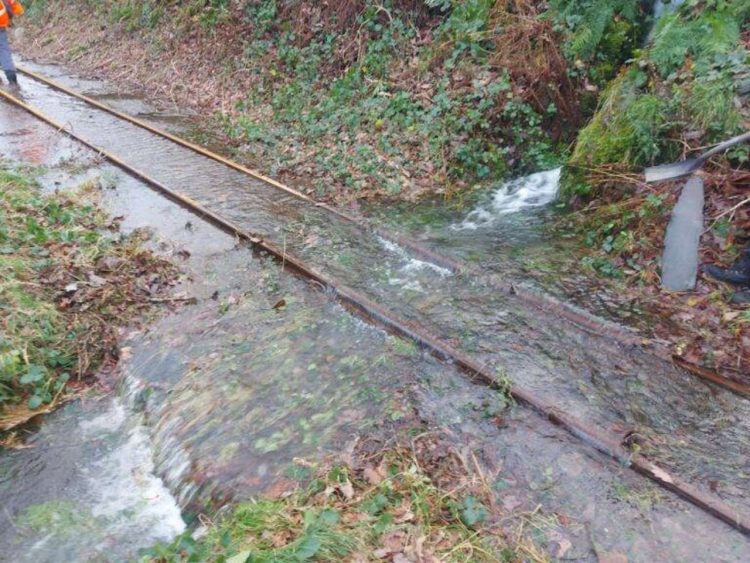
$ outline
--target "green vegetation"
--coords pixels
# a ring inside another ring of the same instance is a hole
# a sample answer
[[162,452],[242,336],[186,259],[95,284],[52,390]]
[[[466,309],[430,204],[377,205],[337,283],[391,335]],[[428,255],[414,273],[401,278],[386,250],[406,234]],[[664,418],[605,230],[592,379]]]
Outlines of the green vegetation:
[[52,405],[70,381],[89,375],[104,358],[114,353],[113,327],[126,321],[148,305],[148,290],[135,288],[136,277],[148,272],[155,273],[155,288],[172,274],[170,267],[141,250],[135,240],[118,240],[105,232],[111,225],[103,213],[70,195],[43,195],[30,175],[2,168],[0,176],[0,432],[27,420],[33,410]]
[[[471,190],[474,186],[528,171],[554,167],[562,162],[578,126],[594,108],[596,98],[589,84],[605,84],[642,38],[648,17],[641,2],[605,0],[508,1],[486,0],[354,0],[316,5],[298,0],[192,1],[175,4],[156,1],[108,0],[83,8],[109,27],[104,41],[137,35],[157,64],[166,50],[182,50],[195,39],[214,56],[204,76],[174,77],[203,89],[202,78],[212,78],[232,90],[233,108],[223,104],[216,116],[219,126],[235,144],[240,156],[267,169],[272,175],[300,175],[311,194],[344,200],[375,196],[395,196],[409,200],[432,192],[450,195]],[[75,31],[74,57],[93,56],[91,48],[101,40]],[[32,21],[65,16],[57,10],[44,10],[47,0],[32,0],[29,11]],[[61,10],[81,10],[72,3]]]
[[[274,2],[251,3],[245,12],[256,36],[245,45],[244,68],[256,77],[236,113],[224,117],[225,130],[262,160],[275,159],[281,171],[310,160],[318,170],[316,186],[319,195],[329,195],[332,182],[355,197],[379,194],[410,196],[433,189],[447,189],[465,182],[503,177],[514,159],[526,167],[550,166],[554,159],[554,143],[541,124],[556,111],[553,106],[540,111],[514,93],[513,82],[506,70],[494,66],[492,2],[474,0],[456,5],[447,16],[434,16],[432,26],[433,41],[425,42],[425,30],[416,26],[416,14],[397,10],[393,5],[370,3],[342,29],[324,27],[317,33],[304,32],[297,22],[286,18]],[[527,151],[516,151],[519,144],[527,144]]]
[[462,561],[488,561],[546,560],[520,530],[508,539],[492,520],[490,512],[478,493],[469,492],[464,485],[447,492],[436,486],[418,461],[403,451],[394,451],[386,455],[377,467],[370,466],[357,473],[341,465],[321,472],[309,486],[278,499],[263,499],[240,504],[228,515],[209,525],[207,534],[195,541],[188,532],[169,545],[159,545],[142,553],[142,561],[174,562],[183,561],[217,561],[231,563],[322,561],[393,559],[419,556],[421,560]]
[[[566,197],[590,203],[592,207],[575,217],[577,230],[583,232],[586,243],[595,253],[585,261],[593,270],[608,277],[622,277],[626,274],[642,282],[655,281],[664,224],[675,198],[664,187],[648,190],[638,181],[637,172],[645,166],[677,160],[690,148],[704,147],[728,138],[745,129],[750,115],[747,104],[741,101],[750,83],[750,50],[740,34],[750,15],[750,4],[741,0],[689,0],[679,9],[662,17],[653,30],[650,44],[634,52],[634,59],[607,85],[598,109],[588,125],[580,132],[564,182]],[[740,168],[748,165],[748,147],[740,147],[727,154],[726,168]],[[742,230],[726,226],[724,238],[742,237]],[[724,197],[720,189],[710,197]]]
[[91,529],[96,523],[96,519],[90,513],[83,513],[70,501],[51,501],[46,503],[29,506],[20,514],[15,523],[18,527],[29,530],[38,534],[54,534],[62,537],[85,533],[90,533]]
[[[636,57],[607,88],[598,111],[589,125],[581,131],[570,165],[586,170],[617,166],[627,169],[675,159],[681,155],[686,145],[701,146],[725,139],[741,130],[743,121],[746,117],[736,103],[740,90],[746,90],[750,77],[750,54],[740,35],[742,26],[750,14],[749,4],[742,0],[725,0],[717,1],[691,0],[674,13],[666,15],[657,23],[650,46],[636,52]],[[569,183],[568,188],[586,196],[600,195],[608,184],[596,178],[587,178],[585,173],[576,176],[580,183]],[[739,162],[747,159],[747,150],[739,150],[734,155]]]

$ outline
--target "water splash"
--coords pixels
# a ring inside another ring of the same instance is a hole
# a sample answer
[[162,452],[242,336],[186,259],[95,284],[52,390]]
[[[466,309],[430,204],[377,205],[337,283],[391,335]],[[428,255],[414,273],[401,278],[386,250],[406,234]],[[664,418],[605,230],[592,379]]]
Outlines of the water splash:
[[[91,498],[91,513],[96,518],[100,518],[107,522],[107,535],[119,538],[127,538],[137,530],[140,536],[156,540],[169,540],[186,530],[179,507],[162,480],[155,475],[155,468],[152,456],[152,444],[145,427],[139,424],[127,431],[127,440],[89,468],[84,469],[88,484],[87,490]],[[124,416],[114,432],[122,431],[125,421]],[[115,404],[116,416],[122,406]],[[100,546],[103,550],[108,539]],[[99,418],[107,417],[106,413]]]
[[[49,416],[50,420],[30,440],[31,448],[0,457],[0,490],[6,487],[2,501],[4,512],[0,518],[0,543],[4,548],[0,561],[116,561],[133,559],[140,548],[148,547],[158,541],[169,541],[187,529],[177,502],[157,473],[153,459],[154,447],[142,413],[131,410],[127,397],[101,397],[90,401],[72,403]],[[7,483],[12,483],[13,494],[8,494]]]
[[541,207],[550,203],[558,196],[561,168],[536,173],[510,181],[504,184],[494,193],[491,201],[472,210],[462,222],[451,226],[451,230],[476,230],[480,228],[491,226],[500,217],[527,209]]
[[398,286],[403,289],[423,293],[425,289],[420,281],[422,277],[420,274],[424,272],[430,272],[442,278],[452,275],[451,271],[447,269],[430,262],[414,258],[406,249],[395,243],[381,237],[377,238],[382,247],[391,253],[396,255],[400,262],[396,272],[391,273],[388,278],[388,283],[393,286]]

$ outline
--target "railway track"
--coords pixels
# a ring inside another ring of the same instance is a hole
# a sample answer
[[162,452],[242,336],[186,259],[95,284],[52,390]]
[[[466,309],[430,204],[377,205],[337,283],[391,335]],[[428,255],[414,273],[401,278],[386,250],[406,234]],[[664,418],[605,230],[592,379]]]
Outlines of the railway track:
[[[125,159],[98,146],[69,127],[38,110],[11,93],[0,89],[0,97],[20,108],[99,154],[117,166],[218,227],[276,258],[285,269],[329,291],[338,302],[353,313],[393,334],[413,341],[439,359],[450,362],[466,374],[471,381],[506,391],[518,402],[537,411],[552,423],[565,429],[597,450],[681,497],[745,534],[750,536],[750,518],[714,495],[700,490],[675,474],[669,472],[626,446],[627,438],[602,429],[571,415],[529,390],[514,384],[505,389],[492,370],[434,335],[425,327],[404,318],[332,276],[318,270],[291,254],[284,248],[218,214],[190,197],[154,178]],[[456,272],[468,269],[466,265],[428,250],[415,243],[363,224],[356,218],[313,200],[305,195],[228,159],[151,126],[27,70],[21,69],[24,74],[61,92],[181,146],[266,183],[318,207],[322,207],[339,218],[364,230],[372,231],[409,249],[420,256]],[[530,293],[515,291],[519,298],[545,312],[559,315],[585,330],[595,331],[627,344],[640,344],[637,336],[593,319],[561,304]],[[734,392],[745,394],[746,389],[734,388]]]
[[[363,231],[372,232],[385,239],[408,249],[418,256],[456,273],[461,272],[480,273],[480,269],[476,266],[431,250],[410,239],[398,236],[385,229],[365,223],[361,218],[355,217],[325,203],[317,201],[301,192],[206,148],[169,133],[126,113],[122,112],[27,68],[19,66],[19,72],[56,90],[178,145],[260,181],[271,187],[282,191],[319,208]],[[505,283],[497,283],[496,289],[511,294],[547,315],[556,315],[592,334],[605,335],[625,345],[645,346],[644,341],[637,333],[606,322],[554,298]],[[667,347],[654,343],[648,343],[649,350],[660,359],[673,362],[685,371],[698,378],[724,388],[740,396],[750,399],[750,385],[743,384],[714,370],[692,364],[673,354]]]

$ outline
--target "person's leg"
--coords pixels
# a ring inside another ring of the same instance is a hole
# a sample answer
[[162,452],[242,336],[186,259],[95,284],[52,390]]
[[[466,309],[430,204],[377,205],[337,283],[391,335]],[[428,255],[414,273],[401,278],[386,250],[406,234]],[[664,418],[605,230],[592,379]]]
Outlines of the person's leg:
[[5,73],[7,79],[10,84],[17,84],[17,79],[16,68],[14,63],[6,29],[0,29],[0,67]]

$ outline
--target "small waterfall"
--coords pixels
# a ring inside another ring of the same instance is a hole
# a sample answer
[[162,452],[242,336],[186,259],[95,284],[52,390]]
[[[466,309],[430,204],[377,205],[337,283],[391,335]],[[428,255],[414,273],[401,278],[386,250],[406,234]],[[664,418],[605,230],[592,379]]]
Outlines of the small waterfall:
[[671,0],[667,1],[661,0],[655,0],[653,8],[653,16],[655,24],[663,15],[668,14],[673,12],[681,6],[684,2],[684,0]]
[[80,426],[84,439],[93,439],[107,434],[125,432],[126,440],[91,467],[83,470],[88,482],[87,490],[91,499],[91,512],[94,517],[102,519],[108,523],[107,533],[112,536],[126,538],[133,533],[134,528],[140,528],[141,535],[157,540],[168,541],[186,529],[179,507],[162,480],[156,474],[152,453],[153,446],[146,427],[139,423],[133,424],[127,408],[117,399],[112,399],[112,408],[94,419],[81,421]]
[[123,378],[120,384],[120,393],[132,411],[145,409],[146,415],[150,421],[150,438],[153,444],[154,473],[159,476],[181,510],[189,510],[198,493],[199,487],[190,477],[191,462],[189,454],[177,436],[176,430],[181,422],[180,418],[167,416],[164,400],[161,393],[154,393],[133,373],[132,364],[126,364],[123,370]]
[[490,226],[502,216],[533,208],[541,207],[550,203],[557,197],[562,169],[558,168],[551,170],[539,172],[507,182],[495,191],[490,202],[481,205],[471,211],[461,223],[452,225],[451,229],[456,231],[473,230]]

